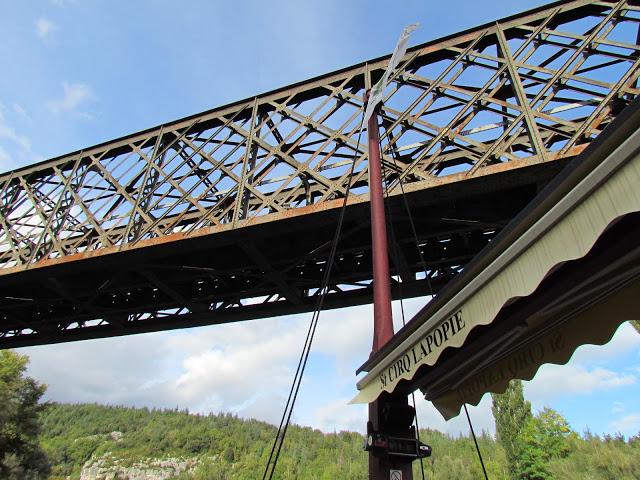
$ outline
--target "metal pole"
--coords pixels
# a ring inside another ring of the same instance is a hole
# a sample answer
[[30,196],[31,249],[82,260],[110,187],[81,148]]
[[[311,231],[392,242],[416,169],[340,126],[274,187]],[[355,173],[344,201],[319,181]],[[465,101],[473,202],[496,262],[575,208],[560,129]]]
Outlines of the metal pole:
[[371,219],[373,276],[374,304],[374,330],[372,350],[372,355],[394,336],[391,305],[390,282],[388,255],[388,248],[382,183],[379,133],[377,109],[368,121],[369,180]]
[[[384,346],[394,335],[391,302],[388,248],[381,169],[380,145],[377,108],[368,121],[369,182],[371,219],[374,302],[374,329],[372,351],[372,355]],[[369,480],[390,480],[392,467],[395,472],[400,471],[402,480],[413,480],[411,463],[393,468],[388,458],[380,457],[369,451]],[[383,394],[380,398],[369,404],[369,427],[376,431],[380,430],[382,417],[389,406],[390,395]]]

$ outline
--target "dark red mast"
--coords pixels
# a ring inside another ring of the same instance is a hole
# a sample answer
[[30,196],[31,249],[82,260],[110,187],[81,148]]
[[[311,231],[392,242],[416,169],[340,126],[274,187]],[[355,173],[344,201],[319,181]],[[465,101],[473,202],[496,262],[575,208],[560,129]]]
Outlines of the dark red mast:
[[[374,303],[374,328],[371,356],[384,346],[394,335],[391,302],[389,265],[388,258],[388,246],[382,184],[379,130],[377,107],[368,120],[369,179],[371,219]],[[407,404],[407,395],[384,394],[369,405],[369,420],[367,426],[367,448],[369,452],[369,480],[413,480],[411,459],[389,455],[389,439],[391,435],[402,438],[411,436],[415,439],[415,433],[412,429],[414,410]],[[379,438],[380,447],[376,447],[376,438]]]
[[374,307],[374,328],[372,354],[376,352],[393,337],[394,333],[392,316],[390,286],[390,278],[388,256],[388,246],[382,184],[380,147],[377,108],[369,119],[367,127],[368,134],[370,205],[372,245]]

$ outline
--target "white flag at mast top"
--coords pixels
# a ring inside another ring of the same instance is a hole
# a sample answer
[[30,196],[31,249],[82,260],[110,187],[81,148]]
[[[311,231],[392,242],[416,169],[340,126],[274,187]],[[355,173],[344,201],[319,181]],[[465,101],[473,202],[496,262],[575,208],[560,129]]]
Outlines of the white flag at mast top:
[[395,48],[383,77],[373,86],[365,112],[363,125],[366,125],[374,110],[378,103],[382,101],[384,91],[386,87],[390,76],[406,53],[409,36],[420,25],[416,23],[406,27],[401,34]]

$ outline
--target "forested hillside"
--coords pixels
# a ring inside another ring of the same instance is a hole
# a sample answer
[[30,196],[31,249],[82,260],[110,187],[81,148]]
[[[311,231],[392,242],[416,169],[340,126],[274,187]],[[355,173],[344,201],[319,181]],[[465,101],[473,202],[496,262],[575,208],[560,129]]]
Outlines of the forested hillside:
[[[181,480],[252,479],[261,478],[275,433],[275,427],[255,420],[243,420],[230,415],[194,415],[184,411],[164,411],[93,405],[67,405],[53,404],[43,414],[42,444],[52,464],[52,480],[79,479],[84,462],[102,459],[102,465],[114,465],[115,470],[153,459],[193,459],[186,470],[174,477]],[[277,479],[366,479],[366,454],[362,451],[363,438],[360,434],[349,432],[327,434],[313,429],[294,426],[289,429],[284,450],[278,465]],[[546,467],[551,476],[539,478],[583,479],[640,479],[640,436],[625,441],[622,437],[608,438],[564,432],[563,436],[554,441],[559,453],[548,460]],[[472,440],[468,437],[452,438],[438,432],[423,430],[422,439],[433,446],[434,456],[424,463],[426,479],[475,480],[483,477]],[[478,438],[490,479],[508,479],[509,475],[504,450],[491,436],[485,435]]]

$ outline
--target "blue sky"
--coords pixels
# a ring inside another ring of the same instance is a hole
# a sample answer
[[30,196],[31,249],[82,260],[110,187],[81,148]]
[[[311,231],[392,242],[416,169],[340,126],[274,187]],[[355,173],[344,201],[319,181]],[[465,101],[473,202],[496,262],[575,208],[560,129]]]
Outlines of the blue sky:
[[[410,40],[413,45],[541,5],[542,1],[442,2],[407,1],[239,2],[205,2],[62,0],[22,2],[0,0],[0,57],[3,67],[0,77],[0,170],[4,171],[75,150],[321,74],[391,52],[402,27],[415,22],[422,24]],[[24,349],[32,358],[31,374],[49,385],[49,399],[188,408],[196,411],[227,410],[272,421],[279,417],[309,316],[303,315],[223,326]],[[640,429],[640,386],[640,337],[626,324],[607,347],[581,347],[568,366],[546,366],[524,389],[536,409],[548,406],[558,409],[578,431],[637,433]],[[345,405],[355,392],[355,369],[368,355],[371,339],[369,306],[323,313],[315,348],[295,413],[295,421],[325,429],[364,429],[364,408]],[[432,407],[420,401],[421,424],[453,433],[467,432],[467,425],[460,417],[445,424]],[[478,428],[494,430],[487,396],[471,413]],[[408,301],[408,311],[416,311],[424,301]]]

